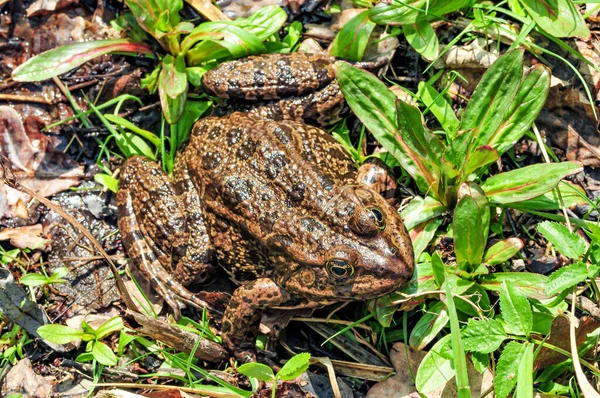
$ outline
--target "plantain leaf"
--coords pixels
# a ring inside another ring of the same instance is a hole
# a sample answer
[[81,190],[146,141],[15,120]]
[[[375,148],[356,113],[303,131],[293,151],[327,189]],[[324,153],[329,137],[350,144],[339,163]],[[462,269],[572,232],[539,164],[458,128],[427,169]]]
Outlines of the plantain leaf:
[[467,0],[457,0],[453,1],[441,0],[414,0],[410,1],[398,0],[392,0],[388,2],[381,2],[374,7],[371,11],[371,20],[377,24],[386,25],[402,25],[413,24],[420,20],[432,20],[439,19],[442,15],[456,11],[466,6],[470,2]]
[[429,82],[421,81],[418,86],[418,94],[421,100],[433,114],[442,126],[448,137],[452,140],[458,130],[460,123],[453,110],[450,104]]
[[570,0],[520,0],[519,2],[541,29],[554,36],[559,37],[579,37],[587,40],[590,36],[590,32],[583,18],[574,3]]
[[490,217],[490,211],[487,198],[481,188],[475,183],[466,183],[461,185],[458,192],[458,202],[455,209],[453,220],[453,229],[455,252],[458,265],[465,263],[475,267],[480,264],[482,260],[488,236]]
[[133,42],[127,39],[110,39],[108,40],[99,40],[65,45],[42,53],[28,60],[19,66],[12,72],[12,76],[15,81],[26,82],[39,81],[51,78],[57,76],[81,65],[90,60],[105,54],[116,53],[121,53],[136,56],[142,54],[152,57],[153,53],[152,48],[142,43]]
[[376,24],[369,20],[369,10],[365,10],[355,16],[346,23],[338,33],[331,46],[330,55],[353,61],[358,61],[362,60],[364,54],[370,37]]
[[558,183],[565,177],[579,172],[583,170],[582,164],[578,162],[560,162],[562,163],[540,164],[531,165],[522,168],[498,174],[487,179],[481,187],[487,196],[492,205],[503,205],[526,200],[534,198],[544,194],[557,186]]
[[403,26],[403,31],[404,35],[411,46],[428,61],[434,60],[439,55],[439,42],[435,32],[428,21],[420,20],[413,24],[407,24]]
[[[436,152],[442,145],[436,137],[423,127],[420,113],[417,109],[399,101],[396,108],[396,96],[380,80],[370,73],[343,62],[337,62],[334,66],[340,87],[350,107],[383,147],[391,153],[416,182],[418,187],[424,192],[436,193],[440,173],[439,168],[435,163],[440,156],[428,157],[432,152]],[[398,121],[402,122],[402,126],[398,126]],[[402,113],[399,115],[397,109]]]
[[166,119],[169,124],[175,124],[180,118],[185,108],[188,86],[185,61],[183,55],[180,54],[175,58],[170,55],[166,55],[163,60],[163,66],[159,75],[158,85],[161,104]]
[[524,246],[524,244],[522,240],[518,238],[510,238],[498,242],[486,250],[483,260],[484,263],[490,265],[496,265],[505,262],[519,252]]
[[523,50],[513,50],[502,56],[486,71],[471,98],[462,119],[461,130],[472,131],[473,141],[466,146],[461,146],[462,151],[466,149],[466,153],[459,153],[457,157],[459,161],[467,156],[477,148],[488,144],[495,133],[506,117],[519,87],[523,72]]
[[550,84],[550,70],[544,66],[539,64],[530,71],[520,84],[518,91],[501,125],[487,139],[486,144],[491,146],[496,149],[500,155],[513,146],[528,131],[535,120],[546,101],[549,92]]

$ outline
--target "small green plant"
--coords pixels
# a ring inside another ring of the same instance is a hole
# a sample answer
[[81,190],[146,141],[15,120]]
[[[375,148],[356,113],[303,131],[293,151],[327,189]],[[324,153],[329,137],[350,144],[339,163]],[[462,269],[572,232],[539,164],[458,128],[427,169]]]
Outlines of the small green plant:
[[276,390],[277,382],[281,380],[292,380],[299,376],[308,369],[310,362],[310,353],[300,353],[289,359],[276,375],[269,366],[259,363],[247,363],[240,366],[236,369],[239,373],[251,378],[255,378],[265,382],[272,382],[272,397],[276,397]]
[[2,351],[0,355],[0,368],[3,368],[8,363],[14,366],[18,360],[23,358],[24,356],[23,352],[24,346],[32,342],[25,330],[23,330],[19,325],[13,325],[12,329],[6,332],[0,336],[0,348]]
[[28,287],[45,286],[52,284],[59,284],[66,283],[66,280],[62,278],[69,273],[69,269],[66,267],[60,267],[55,269],[51,276],[48,276],[43,268],[42,269],[43,274],[35,273],[27,274],[22,276],[19,282]]
[[84,353],[79,355],[76,360],[80,362],[89,362],[93,360],[97,361],[100,365],[113,366],[117,364],[117,358],[110,348],[100,340],[113,333],[121,331],[124,327],[121,318],[117,316],[108,320],[96,329],[93,329],[86,321],[82,321],[81,330],[62,325],[45,325],[40,327],[37,331],[41,337],[51,342],[58,344],[64,344],[78,340],[87,342],[86,348]]
[[[170,125],[176,125],[186,110],[189,83],[199,87],[203,73],[223,61],[271,51],[287,52],[295,45],[298,38],[297,25],[286,38],[280,41],[276,35],[287,19],[287,15],[280,7],[274,6],[264,7],[249,17],[230,21],[205,22],[195,27],[192,23],[180,20],[179,12],[183,7],[183,1],[126,0],[126,3],[141,28],[155,39],[165,53],[155,70],[144,79],[143,83],[151,93],[158,91],[164,116]],[[16,81],[37,81],[47,79],[68,71],[98,56],[113,53],[122,53],[136,56],[140,54],[154,58],[152,47],[127,39],[111,39],[66,45],[43,53],[25,62],[14,70],[12,76]],[[137,39],[143,35],[136,34]]]
[[[550,73],[545,67],[538,65],[523,77],[523,52],[515,49],[497,60],[482,78],[460,120],[447,108],[433,114],[440,119],[444,140],[423,125],[423,118],[419,109],[400,100],[376,77],[347,63],[336,63],[338,80],[349,105],[365,126],[413,179],[424,197],[415,197],[402,212],[407,228],[419,233],[413,239],[416,256],[425,248],[449,210],[453,210],[453,235],[458,266],[462,271],[471,272],[482,262],[490,225],[490,207],[514,207],[525,210],[532,208],[553,210],[561,208],[557,197],[547,193],[554,189],[563,178],[582,170],[582,165],[577,162],[532,165],[484,178],[490,166],[507,150],[528,131],[544,103],[549,91]],[[444,100],[429,89],[432,98]]]

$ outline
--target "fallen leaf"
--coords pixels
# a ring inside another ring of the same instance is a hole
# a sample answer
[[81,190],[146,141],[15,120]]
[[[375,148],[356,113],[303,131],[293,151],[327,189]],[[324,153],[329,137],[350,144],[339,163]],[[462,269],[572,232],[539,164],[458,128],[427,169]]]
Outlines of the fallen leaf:
[[19,393],[31,397],[46,397],[51,396],[55,378],[50,376],[41,376],[35,373],[30,360],[26,358],[21,360],[8,372],[4,378],[4,383],[0,396],[6,396],[15,393]]
[[51,13],[51,12],[62,9],[75,4],[78,4],[79,0],[37,0],[30,5],[27,9],[27,16],[29,17],[42,15]]
[[[558,316],[553,320],[549,337],[545,342],[563,349],[570,353],[570,324],[567,316]],[[543,369],[551,365],[561,362],[569,358],[560,353],[542,346],[534,364],[534,370]],[[578,346],[586,340],[588,334],[600,327],[600,322],[596,321],[591,317],[584,316],[579,320],[579,324],[576,330],[576,343]]]
[[[8,106],[0,106],[0,154],[7,158],[15,175],[21,184],[46,197],[62,191],[79,184],[79,180],[83,175],[83,168],[66,155],[51,146],[47,137],[43,134],[36,130],[31,130],[26,133],[24,126],[17,112]],[[27,214],[24,206],[31,198],[21,192],[3,185],[0,189],[0,219],[8,217],[17,217],[26,218]],[[0,178],[4,171],[0,170]]]
[[29,226],[25,226],[14,228],[5,228],[0,231],[0,241],[9,240],[11,245],[21,249],[29,248],[34,249],[39,248],[47,242],[45,238],[42,236],[43,232],[43,226],[39,224]]

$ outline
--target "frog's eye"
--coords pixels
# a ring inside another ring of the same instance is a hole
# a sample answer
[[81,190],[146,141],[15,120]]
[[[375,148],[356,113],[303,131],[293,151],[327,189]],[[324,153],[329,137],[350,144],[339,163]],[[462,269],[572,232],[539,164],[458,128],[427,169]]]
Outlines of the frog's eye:
[[370,219],[371,219],[379,230],[384,230],[386,226],[385,218],[383,212],[378,208],[374,207],[372,208],[368,208],[367,210],[369,214]]
[[335,278],[338,279],[346,278],[352,276],[354,272],[354,267],[350,264],[343,260],[337,259],[327,261],[326,266],[328,273]]

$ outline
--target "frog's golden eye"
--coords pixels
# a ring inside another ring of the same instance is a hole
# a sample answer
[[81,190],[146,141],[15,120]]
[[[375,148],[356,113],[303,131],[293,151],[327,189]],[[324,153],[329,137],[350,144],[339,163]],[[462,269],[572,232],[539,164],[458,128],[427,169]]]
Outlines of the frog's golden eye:
[[367,210],[369,214],[370,219],[371,219],[379,230],[384,230],[386,226],[385,217],[383,213],[379,208],[374,207],[372,208],[368,208]]
[[326,268],[329,274],[333,277],[337,279],[347,278],[353,275],[354,271],[354,267],[350,264],[343,260],[337,259],[333,259],[326,262]]

